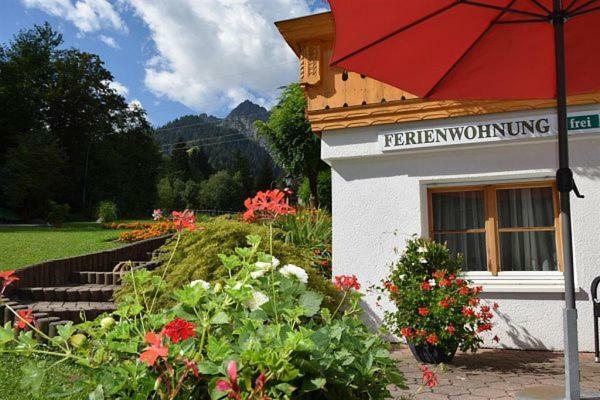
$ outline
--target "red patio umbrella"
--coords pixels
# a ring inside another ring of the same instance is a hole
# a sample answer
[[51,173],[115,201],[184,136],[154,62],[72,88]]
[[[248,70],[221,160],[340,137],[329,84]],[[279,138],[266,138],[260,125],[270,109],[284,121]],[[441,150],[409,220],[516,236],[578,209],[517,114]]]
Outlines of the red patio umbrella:
[[560,209],[563,222],[565,296],[566,306],[564,310],[566,395],[569,399],[580,399],[576,311],[570,214],[570,191],[579,196],[569,164],[566,96],[600,90],[600,11],[600,0],[471,0],[329,0],[335,23],[336,39],[331,65],[363,74],[428,99],[514,99],[555,98],[557,102],[559,166],[557,173],[557,185],[560,192]]

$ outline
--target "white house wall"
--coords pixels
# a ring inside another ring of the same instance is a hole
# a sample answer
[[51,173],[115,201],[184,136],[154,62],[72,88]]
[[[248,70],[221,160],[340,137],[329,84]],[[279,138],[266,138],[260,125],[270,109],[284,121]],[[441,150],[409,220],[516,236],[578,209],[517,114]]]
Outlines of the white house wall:
[[[378,143],[378,135],[382,133],[464,121],[481,121],[495,116],[485,116],[374,127],[349,129],[325,132],[322,136],[322,158],[332,166],[333,216],[333,274],[356,274],[364,288],[380,282],[387,274],[389,264],[398,257],[393,250],[402,251],[405,240],[414,234],[426,236],[428,232],[427,199],[427,187],[432,185],[495,182],[532,179],[553,179],[557,163],[557,145],[555,139],[510,140],[505,143],[449,146],[435,149],[403,151],[383,154]],[[590,283],[600,273],[600,134],[573,136],[570,154],[576,182],[585,199],[572,199],[572,211],[577,297],[580,350],[593,351],[593,333]],[[562,325],[563,293],[553,290],[485,292],[485,300],[500,303],[499,317],[493,333],[501,338],[501,347],[562,350]],[[384,307],[390,307],[385,303],[378,307],[374,293],[366,296],[367,315],[375,322],[380,322]],[[509,116],[529,116],[541,112],[503,114]],[[574,110],[587,110],[582,106]]]

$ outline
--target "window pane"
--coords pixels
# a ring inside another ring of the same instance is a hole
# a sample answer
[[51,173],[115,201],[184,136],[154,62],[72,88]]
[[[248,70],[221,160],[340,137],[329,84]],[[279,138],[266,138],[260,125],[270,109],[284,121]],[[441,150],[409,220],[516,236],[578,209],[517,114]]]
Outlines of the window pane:
[[557,271],[558,267],[555,237],[555,232],[510,232],[510,233],[500,233],[501,270],[506,271]]
[[485,219],[484,196],[483,191],[461,191],[463,192],[432,193],[433,223],[433,231],[449,231],[484,228]]
[[499,223],[499,228],[534,227],[545,227],[554,226],[554,209],[552,188],[546,187],[544,188],[537,188],[498,190],[497,192]]
[[463,269],[466,271],[487,271],[485,233],[459,233],[457,234],[434,234],[434,240],[440,243],[445,243],[454,256],[459,253],[463,255],[464,260],[463,265]]

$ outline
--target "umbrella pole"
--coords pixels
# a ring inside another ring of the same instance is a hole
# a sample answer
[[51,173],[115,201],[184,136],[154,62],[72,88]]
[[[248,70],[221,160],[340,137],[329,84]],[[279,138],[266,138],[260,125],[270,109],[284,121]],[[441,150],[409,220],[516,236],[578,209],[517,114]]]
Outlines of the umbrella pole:
[[557,175],[557,183],[560,193],[560,215],[562,231],[564,262],[565,306],[563,313],[564,343],[565,377],[565,395],[568,400],[579,400],[581,395],[579,377],[580,368],[579,364],[577,326],[577,314],[575,296],[572,233],[571,225],[570,192],[573,187],[573,177],[569,165],[566,86],[564,34],[564,25],[565,19],[562,14],[562,0],[554,0],[554,26],[556,69],[557,99],[558,138],[559,168]]

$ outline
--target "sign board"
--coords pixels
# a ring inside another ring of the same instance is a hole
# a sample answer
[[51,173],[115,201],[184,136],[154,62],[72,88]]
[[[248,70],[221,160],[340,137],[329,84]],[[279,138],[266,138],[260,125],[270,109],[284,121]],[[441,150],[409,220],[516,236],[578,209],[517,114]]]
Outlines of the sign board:
[[[556,115],[549,115],[491,120],[469,124],[421,128],[380,134],[378,138],[381,150],[385,152],[421,148],[463,144],[488,143],[517,139],[555,136],[557,132],[557,122]],[[569,134],[600,132],[600,113],[580,112],[569,115],[568,120]]]

